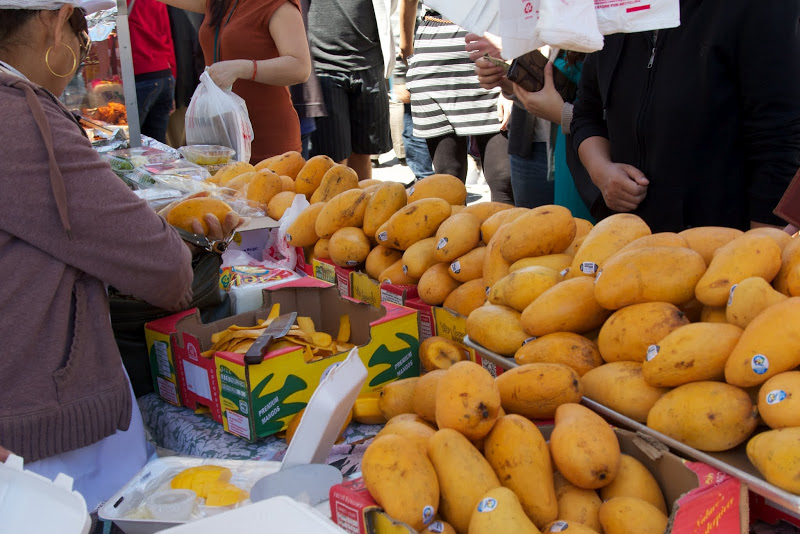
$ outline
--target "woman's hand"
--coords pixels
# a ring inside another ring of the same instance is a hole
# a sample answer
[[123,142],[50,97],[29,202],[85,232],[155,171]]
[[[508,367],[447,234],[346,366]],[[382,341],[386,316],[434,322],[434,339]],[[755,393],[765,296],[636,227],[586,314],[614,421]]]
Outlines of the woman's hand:
[[[209,213],[204,215],[204,219],[209,229],[206,235],[210,240],[224,240],[234,230],[245,223],[245,219],[233,211],[229,211],[226,215],[222,222],[214,215]],[[199,220],[196,219],[192,221],[192,229],[194,233],[203,235],[203,228]]]
[[468,33],[465,37],[465,48],[470,54],[470,60],[474,62],[480,58],[487,54],[492,57],[502,59],[502,53],[501,44],[499,38],[490,34],[485,34],[482,36],[472,33]]
[[253,72],[253,63],[249,60],[230,60],[215,63],[208,68],[207,72],[216,85],[223,89],[230,89],[236,80],[241,78],[246,79],[251,79]]
[[475,62],[476,67],[475,72],[478,78],[481,87],[488,90],[493,89],[500,86],[504,92],[510,93],[513,87],[511,83],[505,76],[505,70],[486,59],[481,56]]
[[609,162],[590,172],[591,179],[600,190],[607,206],[612,210],[619,212],[629,212],[635,210],[645,198],[649,181],[639,169],[627,164]]
[[564,100],[555,88],[553,80],[553,66],[552,62],[548,62],[544,68],[545,81],[543,89],[537,92],[531,92],[527,91],[516,84],[513,84],[515,94],[520,102],[528,112],[535,116],[540,117],[556,124],[560,124],[561,120],[561,114],[564,103]]
[[500,130],[503,131],[507,130],[511,115],[511,111],[513,106],[513,101],[506,98],[501,94],[498,98],[497,104],[498,114],[498,118],[501,124],[500,126]]

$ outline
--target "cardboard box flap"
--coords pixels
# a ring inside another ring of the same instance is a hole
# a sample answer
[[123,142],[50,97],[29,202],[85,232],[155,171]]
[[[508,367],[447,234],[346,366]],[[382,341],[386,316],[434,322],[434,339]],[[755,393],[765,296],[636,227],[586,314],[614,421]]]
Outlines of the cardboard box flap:
[[633,440],[637,447],[648,457],[653,460],[657,460],[670,450],[667,446],[651,437],[641,433],[637,432]]

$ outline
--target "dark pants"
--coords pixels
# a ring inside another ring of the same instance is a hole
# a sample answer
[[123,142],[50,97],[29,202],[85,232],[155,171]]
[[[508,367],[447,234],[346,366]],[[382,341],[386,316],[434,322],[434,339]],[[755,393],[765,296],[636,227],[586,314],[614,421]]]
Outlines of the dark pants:
[[413,136],[413,124],[410,104],[404,104],[403,131],[402,135],[405,152],[406,163],[417,179],[421,179],[433,174],[433,170],[431,158],[427,143],[424,139]]
[[162,143],[166,143],[166,135],[170,114],[173,109],[174,101],[175,79],[171,76],[148,80],[136,81],[136,87],[141,133]]
[[542,205],[554,204],[554,182],[547,180],[548,169],[546,143],[542,142],[535,142],[530,157],[526,158],[510,154],[511,182],[516,207],[534,208]]

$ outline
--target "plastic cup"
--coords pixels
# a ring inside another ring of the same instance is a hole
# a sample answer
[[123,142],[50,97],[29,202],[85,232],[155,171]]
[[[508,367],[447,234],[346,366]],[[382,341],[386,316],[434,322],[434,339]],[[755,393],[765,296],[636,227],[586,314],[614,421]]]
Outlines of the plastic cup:
[[155,519],[164,520],[185,520],[189,519],[194,507],[197,496],[194,491],[182,489],[174,490],[170,489],[157,492],[149,497],[146,501],[146,505]]

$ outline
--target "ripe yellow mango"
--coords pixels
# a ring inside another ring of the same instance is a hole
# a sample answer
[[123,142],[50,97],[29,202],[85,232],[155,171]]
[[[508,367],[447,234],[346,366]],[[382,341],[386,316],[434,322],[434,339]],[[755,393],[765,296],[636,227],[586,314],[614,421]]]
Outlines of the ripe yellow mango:
[[558,503],[554,488],[552,464],[546,442],[538,428],[530,421],[522,416],[511,414],[499,418],[486,438],[484,446],[484,455],[494,470],[502,484],[513,491],[519,499],[522,507],[529,519],[538,527],[543,526],[556,518],[558,511]]
[[641,499],[633,497],[615,497],[603,503],[599,511],[599,517],[605,534],[663,534],[666,530],[668,518],[663,512],[651,504]]
[[314,192],[309,200],[310,203],[323,202],[327,202],[337,195],[345,191],[353,189],[360,189],[358,186],[358,177],[355,171],[346,165],[336,164],[325,172],[319,186]]
[[780,271],[773,281],[773,285],[776,290],[788,296],[799,296],[790,294],[788,287],[788,279],[790,272],[795,272],[795,279],[800,263],[800,239],[793,238],[789,244],[783,249],[782,258],[782,263]]
[[734,325],[723,323],[694,323],[679,327],[648,349],[646,361],[642,364],[642,373],[648,384],[659,387],[676,387],[687,383],[708,380],[723,380],[726,361],[741,337],[742,329]]
[[530,336],[541,336],[555,332],[564,332],[585,333],[601,326],[612,312],[600,306],[595,297],[595,287],[594,280],[588,277],[580,277],[561,282],[547,290],[538,297],[522,312],[521,319],[522,328]]
[[192,222],[196,220],[200,223],[204,235],[208,233],[209,229],[205,217],[206,214],[214,215],[221,223],[232,209],[228,204],[222,201],[208,197],[197,197],[184,200],[175,205],[166,215],[166,220],[168,224],[184,230],[193,234]]
[[653,386],[647,383],[644,378],[641,363],[630,361],[619,361],[605,364],[584,374],[581,378],[584,394],[588,398],[606,406],[638,422],[645,423],[649,412],[653,406],[670,389]]
[[227,183],[238,176],[248,172],[252,172],[261,170],[246,162],[232,162],[223,166],[216,172],[212,178],[213,182],[221,186],[227,186]]
[[296,192],[286,191],[282,191],[272,197],[267,206],[267,215],[274,220],[279,221],[285,212],[292,204],[296,195]]
[[440,495],[440,511],[443,518],[462,534],[467,532],[473,510],[488,491],[501,486],[499,481],[491,466],[483,456],[464,435],[453,429],[443,428],[430,438],[428,454],[438,476]]
[[723,451],[731,449],[746,440],[755,429],[758,421],[758,413],[747,392],[739,388],[720,382],[703,381],[685,384],[667,393],[653,405],[648,415],[647,425],[653,429],[699,450],[706,451]]
[[638,248],[665,247],[673,247],[690,248],[688,243],[685,238],[674,232],[663,232],[659,233],[643,236],[633,241],[618,251],[617,255]]
[[363,227],[364,231],[367,235],[374,236],[382,225],[395,213],[407,204],[407,195],[403,184],[396,182],[384,182],[379,187],[368,201],[363,220]]
[[772,227],[757,227],[749,230],[745,232],[745,235],[749,235],[770,237],[780,247],[782,251],[791,243],[792,237],[787,233],[781,229]]
[[631,242],[640,237],[652,234],[649,226],[639,217],[632,214],[620,213],[607,217],[596,224],[586,236],[576,252],[567,277],[594,276],[600,268],[602,268],[607,259]]
[[563,253],[561,254],[554,254],[543,256],[528,258],[524,258],[513,263],[509,269],[512,272],[529,267],[539,266],[551,269],[559,273],[570,266],[572,260],[572,256]]
[[598,338],[598,348],[605,362],[626,361],[644,362],[649,346],[657,343],[674,329],[690,323],[682,312],[675,305],[663,302],[653,302],[633,305],[621,309],[613,313],[603,325],[600,330]]
[[434,256],[437,241],[435,237],[430,237],[416,242],[406,249],[402,255],[404,272],[413,278],[420,278],[424,272],[437,263]]
[[514,355],[515,361],[521,365],[532,363],[555,363],[567,365],[580,376],[604,363],[596,344],[583,336],[569,332],[555,332],[526,342]]
[[379,438],[367,447],[362,460],[361,468],[365,484],[370,494],[376,501],[390,516],[411,526],[417,530],[424,528],[424,518],[433,518],[438,509],[440,499],[439,480],[433,465],[426,455],[415,446],[405,437],[397,435],[387,435]]
[[800,365],[800,353],[797,349],[800,345],[800,297],[793,297],[768,308],[749,323],[725,365],[725,378],[728,383],[741,387],[749,387],[762,384],[771,377]]
[[767,281],[759,277],[749,277],[732,286],[726,309],[726,316],[727,322],[745,328],[753,319],[770,306],[786,300],[787,296],[774,289]]
[[463,347],[458,343],[449,339],[439,336],[433,336],[424,340],[420,345],[419,352],[421,365],[423,370],[428,373],[438,370],[445,370],[450,368],[454,364],[460,361],[467,359],[468,355]]
[[482,222],[486,220],[495,213],[506,210],[513,209],[513,205],[497,202],[490,201],[488,202],[481,202],[473,203],[465,207],[461,212],[473,214],[478,217]]
[[560,473],[556,471],[553,476],[554,483],[558,504],[558,519],[568,522],[571,527],[574,523],[582,525],[598,533],[602,532],[602,527],[599,520],[599,512],[602,502],[596,490],[579,488],[571,483]]
[[499,375],[495,380],[500,393],[501,403],[505,412],[512,414],[518,414],[530,419],[539,420],[552,419],[558,407],[565,403],[579,403],[583,395],[579,375],[570,367],[557,363],[531,363],[510,369]]
[[466,323],[466,333],[471,339],[491,351],[506,356],[513,356],[527,338],[529,337],[520,325],[520,315],[517,311],[507,307],[495,305],[486,305],[474,310],[468,317]]
[[363,263],[366,259],[370,251],[371,247],[369,240],[360,228],[354,227],[345,227],[339,229],[329,238],[328,249],[331,261],[342,267],[354,267]]
[[370,252],[365,263],[365,272],[373,279],[378,280],[382,272],[394,264],[402,259],[403,252],[380,245],[376,245]]
[[575,222],[569,209],[555,205],[545,205],[530,210],[512,222],[508,223],[512,226],[500,244],[501,254],[509,264],[526,257],[547,255],[561,253],[568,247],[575,237],[577,230]]
[[281,177],[269,171],[256,172],[244,187],[242,191],[247,199],[260,205],[266,207],[272,198],[283,190]]
[[416,387],[413,402],[414,412],[427,421],[434,423],[436,422],[436,394],[440,379],[445,375],[446,369],[438,369],[426,373],[420,377]]
[[800,496],[800,441],[800,427],[794,427],[768,431],[758,434],[749,441],[746,448],[747,455],[751,462],[769,483]]
[[646,247],[633,249],[616,254],[606,261],[595,282],[595,296],[602,307],[614,310],[627,306],[647,302],[666,302],[678,305],[690,301],[694,296],[695,287],[705,272],[706,268],[702,257],[692,249],[677,247]]
[[569,534],[599,534],[599,532],[581,523],[574,521],[559,519],[546,525],[542,531],[543,533],[560,532],[569,530]]
[[701,254],[707,266],[709,265],[717,249],[725,245],[734,239],[743,235],[742,231],[734,228],[722,227],[709,226],[705,227],[698,227],[687,229],[678,234],[688,242],[690,248]]
[[435,425],[420,417],[415,413],[402,413],[404,414],[399,414],[386,421],[384,426],[387,427],[392,426],[399,423],[408,422],[413,422],[421,424],[429,427],[436,430]]
[[772,429],[791,427],[800,427],[800,371],[790,371],[775,375],[764,383],[759,390],[757,403],[759,413],[765,423]]
[[319,259],[330,259],[329,248],[329,239],[318,239],[314,245],[313,252],[313,257]]
[[468,534],[495,534],[499,532],[510,532],[522,534],[541,534],[538,528],[526,515],[518,497],[513,491],[505,487],[501,487],[490,490],[481,498],[472,514],[468,528]]
[[294,192],[296,187],[295,181],[290,178],[291,177],[285,176],[280,176],[281,184],[281,191],[290,191]]
[[315,244],[319,239],[315,229],[315,223],[320,213],[327,204],[322,202],[306,207],[289,226],[287,230],[286,237],[287,244],[296,247],[307,247]]
[[549,268],[536,266],[518,270],[510,273],[501,279],[491,287],[488,297],[489,302],[510,307],[521,312],[532,302],[542,294],[560,281],[560,277],[557,272]]
[[610,484],[616,476],[620,465],[620,451],[618,439],[610,426],[603,418],[579,404],[562,404],[555,412],[555,426],[551,435],[551,455],[558,470],[572,484],[585,489],[596,489]]
[[386,424],[387,421],[379,409],[379,393],[372,392],[365,394],[360,394],[356,400],[353,407],[353,419],[362,424]]
[[451,215],[451,207],[447,201],[436,198],[426,198],[406,205],[393,214],[386,222],[386,240],[382,239],[381,232],[377,235],[379,243],[400,250],[405,250],[417,241],[429,237],[434,236],[441,223]]
[[437,519],[432,522],[424,529],[420,531],[420,534],[456,534],[456,532],[452,525],[446,522]]
[[412,420],[395,421],[392,425],[386,425],[376,434],[376,439],[388,435],[398,435],[406,438],[424,454],[427,455],[427,451],[429,440],[436,432],[431,426]]
[[383,386],[380,392],[379,401],[379,408],[384,417],[387,421],[400,414],[414,414],[414,395],[419,377],[412,377],[391,382]]
[[377,279],[381,283],[385,282],[398,285],[416,285],[419,281],[419,279],[413,278],[404,273],[402,266],[402,258],[401,258],[391,265],[382,272]]
[[338,229],[346,227],[361,227],[369,196],[363,190],[356,188],[342,192],[330,199],[320,213],[315,222],[315,231],[320,238],[330,238]]
[[482,274],[487,287],[490,287],[510,272],[510,264],[504,259],[500,250],[500,243],[508,233],[510,229],[510,225],[506,224],[501,226],[487,245],[485,252]]
[[436,244],[434,256],[437,262],[450,262],[467,253],[479,245],[480,239],[480,220],[474,215],[466,213],[453,214],[439,226],[435,236]]
[[419,298],[424,302],[430,305],[437,306],[441,306],[449,294],[460,286],[461,284],[450,276],[450,266],[446,263],[437,263],[426,270],[419,279],[418,288]]
[[295,177],[295,193],[302,194],[309,198],[319,186],[326,172],[332,168],[336,163],[326,155],[318,155],[309,159]]
[[749,277],[756,276],[762,277],[769,282],[776,276],[781,266],[781,249],[772,238],[755,235],[743,235],[719,248],[712,258],[707,270],[697,284],[695,291],[698,300],[708,306],[725,306],[732,286]]
[[494,378],[481,365],[468,361],[461,361],[451,366],[443,377],[439,379],[436,395],[435,411],[437,427],[441,428],[450,428],[456,430],[471,440],[477,440],[487,435],[493,426],[498,416],[501,404],[500,392]]
[[727,323],[726,307],[722,306],[704,306],[701,311],[699,322],[716,323]]
[[616,478],[608,485],[600,489],[601,498],[605,501],[615,497],[633,497],[641,499],[649,503],[666,515],[668,512],[665,500],[658,482],[646,467],[632,456],[622,453],[619,471]]
[[449,264],[449,275],[455,280],[462,282],[466,282],[480,278],[482,278],[486,257],[487,247],[478,246]]
[[483,306],[486,300],[486,295],[484,282],[483,278],[478,278],[464,283],[449,294],[445,300],[442,306],[447,309],[466,317],[477,308]]
[[529,211],[530,208],[518,207],[496,213],[482,222],[480,230],[482,241],[487,244],[488,244],[501,225],[512,222]]
[[452,175],[444,174],[434,174],[417,181],[408,191],[408,199],[409,203],[428,198],[445,199],[450,205],[464,205],[467,197],[467,192],[465,184],[458,178]]
[[271,160],[267,167],[271,171],[279,176],[284,175],[288,176],[294,180],[307,163],[299,152],[294,151],[290,151],[270,159]]

